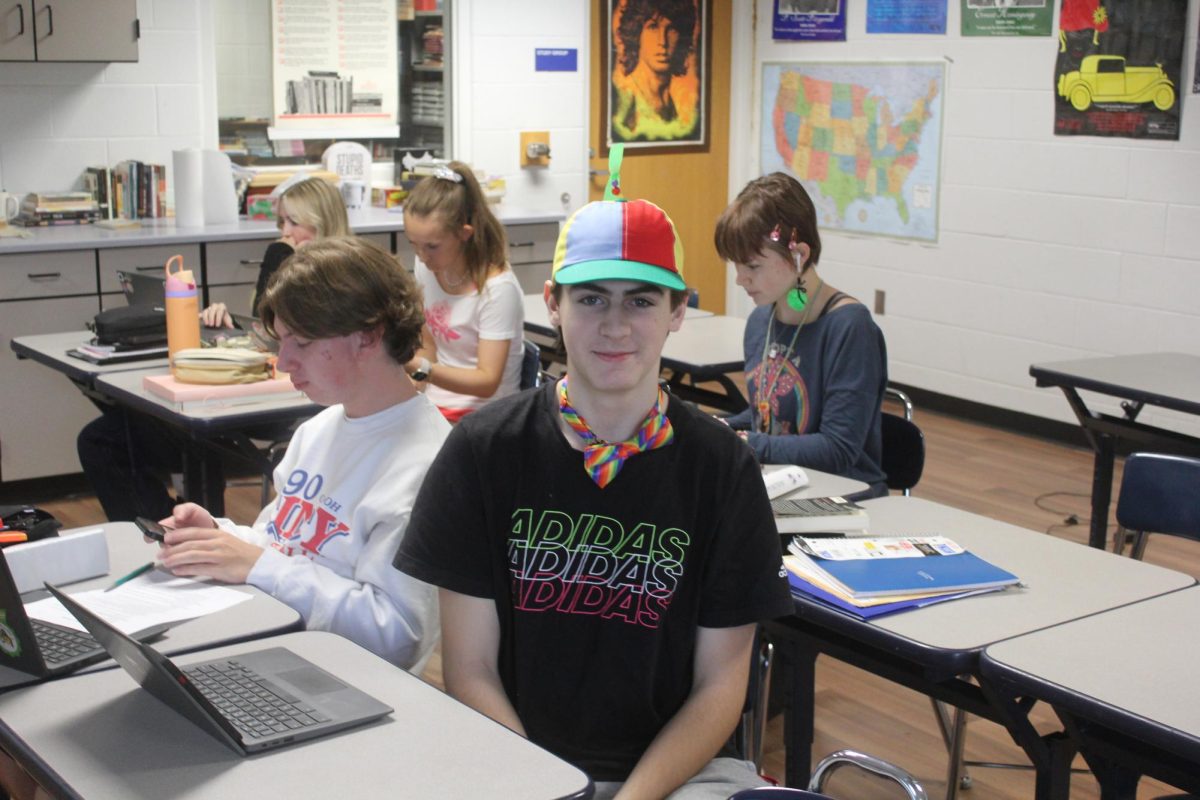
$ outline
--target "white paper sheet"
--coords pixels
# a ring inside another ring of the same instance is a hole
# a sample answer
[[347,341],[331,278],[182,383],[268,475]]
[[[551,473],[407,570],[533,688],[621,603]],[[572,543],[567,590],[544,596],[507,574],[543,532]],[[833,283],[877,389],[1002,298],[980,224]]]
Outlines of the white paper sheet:
[[[130,633],[166,623],[174,623],[218,612],[251,599],[251,595],[226,587],[184,577],[176,577],[160,569],[154,569],[110,591],[93,590],[71,595],[74,599],[121,630]],[[26,605],[26,612],[31,617],[78,630],[85,630],[70,612],[55,598],[49,597]]]

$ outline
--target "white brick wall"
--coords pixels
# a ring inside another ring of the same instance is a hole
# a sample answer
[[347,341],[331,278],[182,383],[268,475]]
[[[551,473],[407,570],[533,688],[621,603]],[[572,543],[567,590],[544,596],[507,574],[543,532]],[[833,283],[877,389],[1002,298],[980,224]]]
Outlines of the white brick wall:
[[[1200,354],[1200,97],[1189,93],[1196,47],[1197,3],[1190,4],[1180,95],[1183,101],[1182,139],[1177,143],[1052,135],[1056,38],[961,38],[958,2],[950,2],[947,36],[865,35],[865,2],[849,2],[848,39],[845,43],[790,43],[771,40],[772,0],[734,4],[744,29],[756,9],[755,43],[734,66],[734,81],[732,126],[758,126],[761,65],[763,61],[925,59],[950,58],[943,138],[940,242],[933,246],[829,233],[823,238],[822,277],[870,303],[877,288],[887,291],[886,315],[878,320],[887,337],[891,379],[950,395],[1047,417],[1074,421],[1059,391],[1036,389],[1027,371],[1030,363],[1083,356],[1169,350]],[[731,154],[731,194],[759,172],[757,151]],[[1147,408],[1141,418],[1200,435],[1200,421]],[[730,313],[748,313],[749,303],[729,280]],[[1115,401],[1091,397],[1102,410],[1121,413]],[[743,140],[758,142],[756,132]]]
[[216,144],[216,115],[203,105],[200,15],[207,12],[208,0],[139,0],[137,6],[141,32],[138,63],[0,63],[0,188],[15,193],[79,188],[81,174],[88,165],[111,165],[127,157],[168,165],[168,180],[172,149]]
[[[589,11],[585,0],[515,0],[509,3],[492,0],[454,0],[455,79],[456,155],[506,180],[508,203],[525,208],[561,209],[567,214],[587,202]],[[520,168],[520,131],[550,131],[551,161],[549,168]],[[578,50],[578,69],[574,72],[535,72],[534,48],[572,48]],[[570,197],[567,203],[560,201],[564,193]]]

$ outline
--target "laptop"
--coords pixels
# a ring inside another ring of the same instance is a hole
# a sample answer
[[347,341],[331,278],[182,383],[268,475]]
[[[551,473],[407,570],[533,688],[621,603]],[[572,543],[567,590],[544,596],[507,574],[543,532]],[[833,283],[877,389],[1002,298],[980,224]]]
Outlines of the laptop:
[[[80,631],[29,617],[6,560],[0,550],[0,664],[39,677],[50,677],[65,674],[88,664],[107,658],[107,653],[94,637]],[[165,631],[170,626],[162,625],[137,633],[138,638],[149,638]]]
[[162,267],[155,267],[156,274],[125,270],[117,270],[118,279],[128,305],[135,306],[164,307],[165,297],[165,280]]
[[[155,267],[153,273],[149,271],[143,272],[127,270],[117,270],[118,279],[128,305],[165,308],[165,278],[160,267]],[[231,313],[234,323],[240,330],[201,327],[201,339],[203,344],[216,345],[222,340],[235,336],[249,335],[253,344],[260,349],[270,352],[277,350],[277,344],[261,329],[261,323],[253,316]]]
[[46,587],[84,625],[116,661],[149,693],[242,756],[316,738],[381,718],[394,710],[285,648],[275,647],[180,668],[152,647],[131,638],[47,582]]

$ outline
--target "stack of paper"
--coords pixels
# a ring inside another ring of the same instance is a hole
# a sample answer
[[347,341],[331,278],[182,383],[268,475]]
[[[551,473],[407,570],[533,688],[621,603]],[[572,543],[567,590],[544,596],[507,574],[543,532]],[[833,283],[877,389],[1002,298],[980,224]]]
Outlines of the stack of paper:
[[793,465],[781,466],[783,467],[764,466],[762,472],[769,499],[775,499],[794,490],[807,486],[809,482],[809,478],[802,468]]
[[785,559],[793,591],[866,618],[970,595],[999,590],[1020,582],[1016,576],[966,551],[946,537],[886,537],[843,539],[821,539],[796,536],[789,546],[790,553]]

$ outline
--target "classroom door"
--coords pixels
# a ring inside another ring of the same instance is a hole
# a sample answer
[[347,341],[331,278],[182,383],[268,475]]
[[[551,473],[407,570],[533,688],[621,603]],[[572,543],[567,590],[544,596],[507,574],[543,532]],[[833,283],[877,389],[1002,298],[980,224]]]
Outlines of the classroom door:
[[[726,268],[712,244],[715,222],[725,206],[728,193],[728,169],[731,0],[712,0],[709,24],[712,57],[707,64],[710,97],[707,152],[693,153],[646,154],[627,148],[621,172],[622,188],[629,199],[647,199],[665,209],[675,223],[684,247],[684,275],[689,286],[699,291],[701,307],[719,314],[725,311]],[[602,25],[601,4],[612,0],[591,0],[590,120],[591,176],[588,200],[603,199],[608,161],[604,150],[605,122],[601,115],[601,96],[608,86],[601,55],[608,44],[607,32]],[[606,12],[604,25],[610,21]]]

